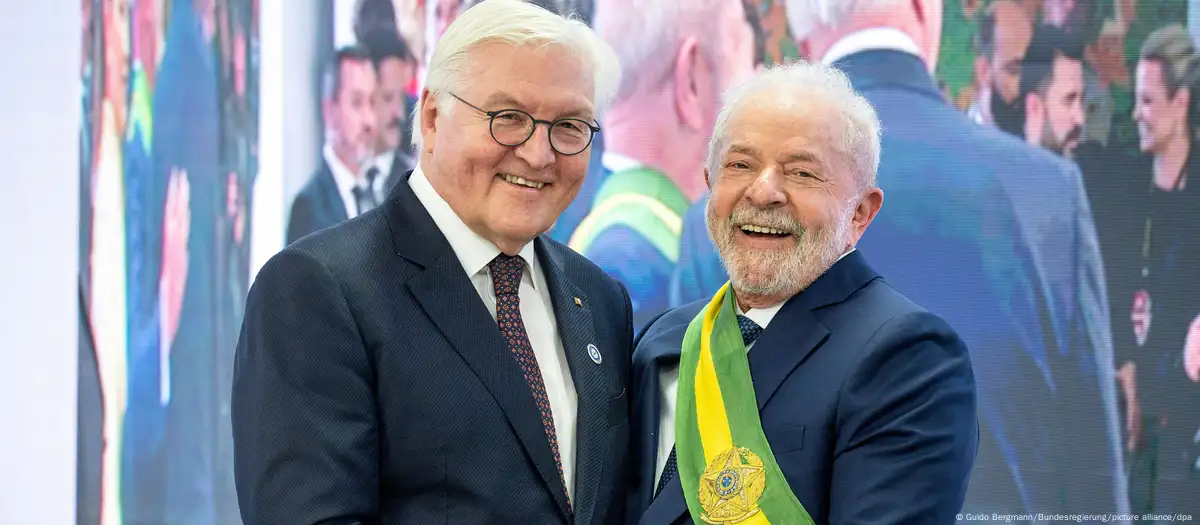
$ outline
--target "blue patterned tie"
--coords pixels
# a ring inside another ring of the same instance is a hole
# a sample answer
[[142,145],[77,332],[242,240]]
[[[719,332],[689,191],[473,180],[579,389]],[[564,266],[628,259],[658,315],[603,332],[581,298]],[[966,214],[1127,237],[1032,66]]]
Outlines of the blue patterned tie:
[[519,287],[525,266],[522,258],[518,256],[509,256],[502,253],[488,263],[496,297],[496,319],[502,335],[521,368],[540,413],[542,422],[565,490],[566,484],[562,472],[562,466],[553,416],[541,373],[520,312]]
[[[737,318],[744,345],[748,347],[756,340],[763,330],[763,328],[747,317],[740,315]],[[658,496],[666,485],[677,473],[676,449],[673,446],[665,465],[655,492],[654,497]]]

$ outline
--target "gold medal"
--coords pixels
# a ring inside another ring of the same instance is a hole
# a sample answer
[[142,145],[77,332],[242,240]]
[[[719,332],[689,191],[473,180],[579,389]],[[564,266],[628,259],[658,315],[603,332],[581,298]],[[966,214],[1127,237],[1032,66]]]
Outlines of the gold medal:
[[765,489],[766,475],[762,459],[747,448],[733,447],[719,454],[705,468],[700,480],[699,499],[703,512],[700,517],[703,522],[714,525],[721,524],[735,524],[744,521],[759,512],[758,501]]

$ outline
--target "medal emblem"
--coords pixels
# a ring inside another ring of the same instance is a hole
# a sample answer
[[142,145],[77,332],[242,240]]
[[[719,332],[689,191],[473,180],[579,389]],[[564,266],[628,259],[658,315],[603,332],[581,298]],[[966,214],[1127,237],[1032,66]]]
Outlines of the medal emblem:
[[1149,293],[1145,290],[1139,290],[1134,294],[1131,312],[1131,320],[1136,342],[1139,347],[1143,346],[1147,340],[1152,318],[1151,310],[1152,304]]
[[592,361],[596,364],[602,364],[602,357],[597,347],[593,344],[587,344],[587,350],[588,354]]
[[701,477],[699,487],[699,500],[703,511],[699,520],[712,525],[723,524],[735,524],[745,521],[759,512],[758,501],[765,489],[766,473],[761,458],[747,448],[733,447],[719,454],[708,464]]

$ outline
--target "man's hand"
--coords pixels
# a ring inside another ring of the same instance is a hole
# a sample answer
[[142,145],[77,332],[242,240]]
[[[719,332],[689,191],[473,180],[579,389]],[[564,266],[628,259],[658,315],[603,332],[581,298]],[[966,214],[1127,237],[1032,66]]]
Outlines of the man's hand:
[[164,329],[164,358],[175,338],[178,328],[188,271],[188,244],[190,232],[190,187],[185,170],[176,168],[171,171],[168,183],[162,236],[163,235],[162,267],[159,284],[160,312]]
[[1191,322],[1184,347],[1184,369],[1188,377],[1194,382],[1200,382],[1200,314]]

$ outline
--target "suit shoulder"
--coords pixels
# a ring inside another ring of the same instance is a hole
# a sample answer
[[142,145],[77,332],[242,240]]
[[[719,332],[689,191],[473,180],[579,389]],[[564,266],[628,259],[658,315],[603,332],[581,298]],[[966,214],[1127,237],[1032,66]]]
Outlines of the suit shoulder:
[[322,180],[326,175],[326,170],[322,167],[318,167],[308,178],[297,194],[297,199],[302,197],[309,199],[315,198],[322,189]]
[[880,277],[873,280],[849,296],[843,305],[850,307],[829,309],[822,317],[824,322],[831,324],[830,328],[870,333],[886,325],[893,319],[903,316],[929,314],[928,310],[913,301],[894,287],[884,278]]
[[687,328],[695,317],[706,307],[710,300],[707,298],[667,310],[649,322],[643,329],[638,339],[634,352],[634,358],[635,366],[646,364],[665,351],[671,351],[678,352]]
[[712,298],[705,298],[670,309],[661,316],[655,324],[666,327],[682,325],[687,326],[710,302]]
[[381,209],[377,208],[357,217],[343,221],[330,227],[319,230],[295,241],[286,248],[309,256],[324,263],[334,270],[343,269],[350,271],[366,268],[367,259],[393,255],[390,231],[382,214]]
[[310,209],[316,206],[316,203],[319,202],[321,189],[320,179],[322,172],[318,170],[311,176],[307,180],[293,198],[292,203],[292,210],[301,209]]
[[877,311],[882,322],[877,325],[876,333],[895,331],[911,334],[916,332],[927,333],[938,333],[957,337],[957,333],[945,319],[916,303],[894,288],[884,279],[878,279],[859,292],[866,294],[863,301],[871,309]]

